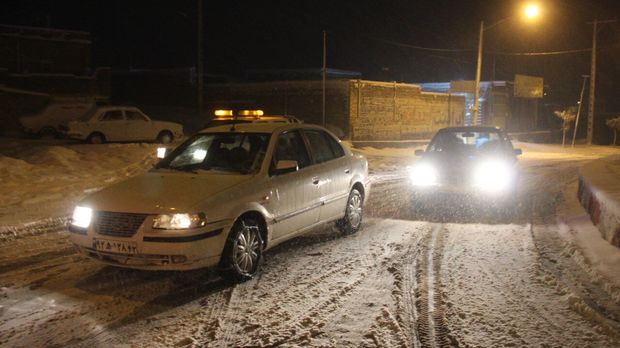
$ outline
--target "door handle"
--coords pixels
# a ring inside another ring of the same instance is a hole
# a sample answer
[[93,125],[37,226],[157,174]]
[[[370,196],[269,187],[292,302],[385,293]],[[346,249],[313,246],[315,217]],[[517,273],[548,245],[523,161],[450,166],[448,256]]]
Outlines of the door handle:
[[312,178],[312,182],[314,185],[318,185],[320,180],[319,181],[319,177],[314,177]]
[[350,169],[348,168],[343,171],[347,174],[350,174]]

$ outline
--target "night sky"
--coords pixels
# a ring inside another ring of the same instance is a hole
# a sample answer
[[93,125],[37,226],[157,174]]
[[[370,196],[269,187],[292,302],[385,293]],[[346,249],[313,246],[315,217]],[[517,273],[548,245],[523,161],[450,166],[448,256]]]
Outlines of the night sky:
[[[475,1],[336,1],[204,1],[205,68],[208,74],[242,78],[248,69],[320,68],[322,56],[322,30],[326,29],[328,37],[328,67],[362,72],[365,79],[406,82],[444,81],[474,78],[478,27],[481,19],[490,24],[517,14],[522,1],[479,0]],[[194,66],[196,57],[196,0],[156,1],[89,0],[71,1],[4,0],[0,23],[39,26],[90,31],[93,38],[93,65],[117,68],[161,68]],[[549,0],[540,2],[546,8],[538,23],[526,24],[516,16],[486,32],[483,79],[512,80],[515,73],[543,76],[549,88],[550,100],[559,103],[577,101],[582,74],[589,74],[590,52],[558,56],[530,57],[504,55],[499,53],[556,51],[589,48],[591,44],[592,28],[587,22],[596,17],[603,19],[616,19],[620,11],[620,1]],[[620,66],[616,58],[620,52],[620,23],[602,26],[599,35],[599,71],[600,111],[620,111],[615,82],[620,80]],[[460,50],[455,52],[418,50],[408,46]]]

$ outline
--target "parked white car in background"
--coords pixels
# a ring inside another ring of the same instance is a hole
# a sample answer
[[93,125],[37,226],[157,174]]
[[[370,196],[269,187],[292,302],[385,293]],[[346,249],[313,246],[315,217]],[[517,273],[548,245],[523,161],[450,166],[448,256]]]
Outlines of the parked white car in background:
[[95,108],[95,103],[81,100],[75,100],[67,98],[53,101],[37,114],[24,116],[19,119],[21,125],[25,133],[41,137],[50,137],[60,135],[68,122],[78,119],[88,113],[91,109]]
[[249,279],[258,272],[263,251],[322,224],[335,221],[338,228],[345,233],[354,233],[361,227],[363,203],[369,196],[368,163],[363,156],[354,154],[334,136],[322,127],[302,124],[280,123],[246,123],[209,128],[193,136],[169,154],[149,172],[104,189],[83,200],[75,209],[69,229],[72,241],[82,254],[108,264],[123,267],[154,270],[184,270],[218,265],[225,276],[238,281]]
[[79,119],[68,123],[66,131],[68,137],[93,143],[102,143],[110,141],[156,141],[162,143],[169,143],[175,139],[183,136],[183,129],[181,124],[170,122],[152,120],[140,110],[136,107],[124,106],[107,106],[95,108]]

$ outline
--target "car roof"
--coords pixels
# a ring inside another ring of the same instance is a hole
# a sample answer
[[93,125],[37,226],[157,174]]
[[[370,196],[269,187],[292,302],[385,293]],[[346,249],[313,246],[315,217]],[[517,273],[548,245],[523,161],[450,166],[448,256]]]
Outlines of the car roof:
[[[314,129],[327,130],[321,126],[308,124],[288,123],[278,123],[272,122],[270,123],[238,123],[234,124],[234,132],[261,133],[273,133],[277,131],[284,131],[290,129]],[[233,124],[228,124],[226,125],[216,126],[203,129],[198,133],[229,133],[233,127]]]
[[139,110],[137,107],[131,106],[118,105],[112,106],[107,105],[105,106],[97,106],[97,109],[101,111],[115,110],[124,109]]
[[438,133],[441,132],[502,132],[501,128],[496,127],[486,126],[461,126],[457,127],[449,127],[443,128],[438,131]]

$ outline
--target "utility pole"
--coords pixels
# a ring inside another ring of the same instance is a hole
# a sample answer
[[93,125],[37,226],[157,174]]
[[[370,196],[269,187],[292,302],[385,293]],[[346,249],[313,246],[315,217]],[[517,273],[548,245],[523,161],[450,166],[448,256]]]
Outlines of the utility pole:
[[472,115],[472,124],[477,126],[478,122],[478,116],[480,92],[480,84],[482,64],[483,55],[482,57],[483,50],[484,28],[484,23],[482,20],[480,23],[479,41],[478,50],[477,66],[475,83],[474,102],[473,110]]
[[204,75],[203,56],[203,0],[197,0],[197,13],[198,17],[197,24],[197,67],[196,71],[197,79],[197,98],[198,116],[201,120],[203,116],[203,97],[204,83],[203,79]]
[[573,147],[575,146],[577,130],[578,128],[580,115],[583,103],[583,99],[587,80],[589,76],[590,75],[583,75],[583,82],[581,91],[580,96],[576,118],[574,129],[574,132],[571,146]]
[[324,31],[323,29],[323,54],[322,77],[322,124],[325,128],[326,124],[326,64],[327,66],[326,58],[327,60],[326,51],[326,42],[327,38],[325,29]]
[[594,118],[596,77],[597,49],[597,44],[598,24],[613,23],[617,20],[606,20],[600,21],[596,19],[592,22],[593,26],[593,37],[592,41],[591,64],[589,95],[588,115],[587,134],[587,144],[592,145],[593,136]]
[[596,70],[596,60],[597,38],[597,33],[598,21],[596,18],[593,23],[593,37],[592,41],[591,64],[589,95],[588,115],[587,132],[587,139],[586,141],[587,145],[592,145],[593,131],[594,116],[595,94]]

